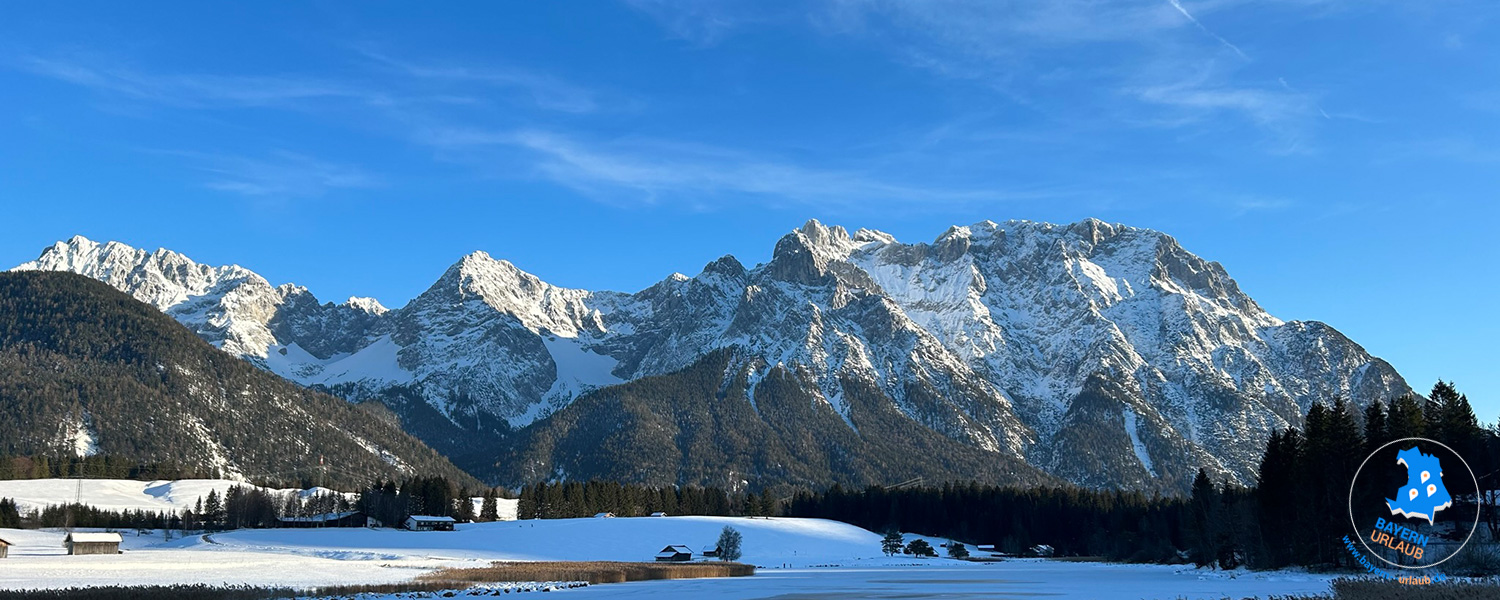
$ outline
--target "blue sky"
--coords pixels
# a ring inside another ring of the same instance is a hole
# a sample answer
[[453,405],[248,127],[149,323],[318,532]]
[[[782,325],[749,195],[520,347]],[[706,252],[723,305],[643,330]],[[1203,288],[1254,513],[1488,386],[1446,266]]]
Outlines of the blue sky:
[[1069,222],[1089,216],[1167,231],[1199,255],[1222,262],[1248,292],[1279,318],[1325,320],[1392,363],[1420,390],[1439,377],[1456,380],[1490,422],[1500,415],[1500,369],[1496,369],[1496,191],[1500,182],[1500,6],[1493,2],[1368,0],[948,2],[641,2],[305,3],[0,3],[0,263],[17,264],[72,234],[181,251],[203,262],[243,264],[276,282],[299,282],[326,300],[366,294],[397,307],[421,291],[462,254],[481,248],[559,285],[632,291],[730,252],[749,264],[766,260],[777,237],[808,219],[888,231],[905,241],[931,240],[952,224],[1023,219]]

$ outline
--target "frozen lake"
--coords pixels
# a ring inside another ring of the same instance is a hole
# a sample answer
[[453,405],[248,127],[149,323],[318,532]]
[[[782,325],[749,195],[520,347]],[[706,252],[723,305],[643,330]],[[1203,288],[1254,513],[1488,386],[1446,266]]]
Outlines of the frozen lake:
[[613,584],[568,591],[569,597],[590,598],[711,598],[731,600],[774,599],[788,600],[807,599],[1050,598],[1071,600],[1214,599],[1327,592],[1329,578],[1297,573],[1197,573],[1190,569],[1143,565],[1119,565],[1041,561],[1009,561],[987,565],[959,565],[887,566],[878,568],[764,569],[752,578],[691,580]]
[[[696,548],[713,541],[723,526],[733,526],[744,534],[745,562],[762,566],[754,577],[609,584],[556,592],[578,598],[710,597],[731,599],[864,598],[917,599],[921,598],[1212,599],[1326,592],[1330,577],[1294,572],[1263,573],[1202,571],[1180,566],[1128,565],[1025,559],[988,563],[882,556],[879,551],[879,535],[843,523],[811,519],[760,519],[701,517],[580,519],[464,524],[455,533],[360,529],[244,530],[164,541],[159,536],[125,533],[124,554],[97,556],[63,556],[60,531],[0,530],[0,537],[16,544],[0,565],[0,589],[191,583],[304,587],[404,581],[439,568],[484,566],[495,560],[646,560],[663,545],[680,542]],[[942,539],[926,537],[936,546]]]

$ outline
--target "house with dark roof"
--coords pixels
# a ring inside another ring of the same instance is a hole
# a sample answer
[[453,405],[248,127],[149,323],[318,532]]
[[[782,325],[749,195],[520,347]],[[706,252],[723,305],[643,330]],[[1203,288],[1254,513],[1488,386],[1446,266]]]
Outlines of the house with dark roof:
[[404,523],[405,528],[412,531],[453,531],[456,521],[453,517],[439,516],[413,515],[408,517]]
[[659,562],[687,562],[692,560],[692,551],[688,546],[682,545],[669,545],[655,555],[655,560]]
[[297,517],[278,517],[279,526],[285,528],[353,527],[365,527],[369,519],[364,513],[357,511],[347,511]]

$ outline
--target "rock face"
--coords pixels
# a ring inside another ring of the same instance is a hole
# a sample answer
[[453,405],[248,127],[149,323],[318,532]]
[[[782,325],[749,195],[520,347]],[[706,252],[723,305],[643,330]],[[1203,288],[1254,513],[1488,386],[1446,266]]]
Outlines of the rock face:
[[[18,268],[71,271],[99,279],[162,309],[219,347],[302,384],[328,386],[351,400],[383,399],[408,421],[424,410],[448,422],[411,428],[440,449],[453,449],[524,427],[523,440],[553,427],[544,421],[594,389],[680,372],[722,362],[723,390],[741,380],[744,400],[755,406],[758,385],[774,375],[779,390],[792,382],[848,430],[813,435],[861,437],[861,416],[888,412],[946,442],[928,446],[935,464],[953,457],[947,442],[994,459],[994,465],[1025,465],[1058,478],[1093,487],[1185,489],[1199,467],[1240,482],[1250,481],[1265,438],[1274,429],[1297,424],[1310,404],[1343,395],[1358,404],[1394,397],[1411,389],[1393,368],[1322,322],[1283,322],[1262,310],[1217,263],[1202,260],[1160,232],[1089,220],[1069,225],[1013,221],[951,228],[931,243],[903,244],[882,232],[807,224],[778,240],[771,262],[748,269],[730,255],[712,262],[693,278],[676,274],[636,294],[561,289],[479,251],[464,257],[407,307],[388,311],[368,298],[320,305],[303,287],[273,286],[243,267],[205,267],[164,249],[153,253],[74,237]],[[519,478],[583,476],[530,449]],[[1018,472],[1009,466],[969,476],[1003,483]],[[885,483],[876,467],[849,482]]]

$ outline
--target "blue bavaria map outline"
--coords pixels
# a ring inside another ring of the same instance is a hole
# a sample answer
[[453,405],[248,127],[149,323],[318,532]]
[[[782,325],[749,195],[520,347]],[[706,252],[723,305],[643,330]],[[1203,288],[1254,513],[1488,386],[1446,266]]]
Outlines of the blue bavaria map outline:
[[1397,498],[1385,500],[1392,515],[1400,515],[1405,517],[1426,519],[1430,525],[1435,523],[1435,519],[1438,512],[1452,507],[1452,500],[1442,480],[1443,473],[1440,461],[1437,457],[1422,452],[1414,444],[1412,447],[1398,452],[1397,464],[1406,467],[1408,478],[1407,483],[1397,490]]

